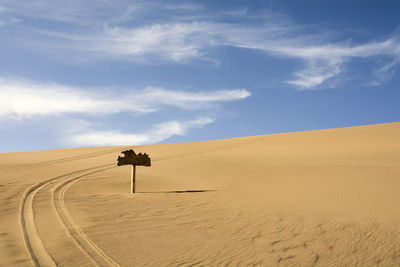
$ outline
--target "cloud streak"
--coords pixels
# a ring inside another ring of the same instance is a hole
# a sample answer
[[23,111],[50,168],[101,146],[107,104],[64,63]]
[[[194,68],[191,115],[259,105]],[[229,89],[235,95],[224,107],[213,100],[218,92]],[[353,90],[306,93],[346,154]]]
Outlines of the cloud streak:
[[207,109],[211,105],[221,102],[234,101],[244,99],[250,96],[250,92],[244,89],[212,91],[213,92],[189,92],[169,90],[159,87],[148,87],[142,90],[132,90],[123,93],[118,90],[107,88],[99,89],[94,93],[83,88],[62,85],[51,83],[41,83],[23,80],[18,80],[0,79],[0,117],[14,116],[22,118],[39,115],[55,115],[65,113],[73,113],[95,115],[115,114],[121,112],[132,112],[140,114],[154,112],[165,106],[170,106],[186,110]]
[[106,26],[101,32],[85,37],[80,35],[62,34],[51,32],[43,32],[68,42],[70,49],[79,50],[84,49],[89,52],[108,57],[135,61],[144,63],[166,61],[185,63],[193,59],[210,60],[208,52],[209,48],[225,46],[256,50],[272,56],[297,59],[304,62],[304,69],[294,72],[294,79],[289,79],[287,83],[295,86],[300,90],[317,88],[333,78],[344,72],[343,66],[350,63],[352,59],[361,58],[372,58],[378,56],[386,56],[392,59],[396,64],[391,64],[390,69],[397,65],[400,54],[400,44],[399,37],[395,35],[383,41],[372,41],[368,43],[353,45],[346,43],[332,43],[324,40],[318,35],[300,35],[296,32],[298,27],[273,24],[266,24],[257,27],[244,24],[235,24],[201,21],[192,22],[172,22],[134,27],[128,27]]
[[[46,20],[61,21],[73,25],[74,30],[61,32],[42,28],[34,30],[44,36],[43,47],[48,47],[62,49],[89,60],[107,59],[128,60],[145,64],[178,63],[187,63],[193,60],[217,60],[210,55],[213,48],[226,46],[256,50],[271,56],[294,59],[303,62],[303,67],[295,71],[285,82],[301,90],[308,90],[332,86],[337,78],[344,74],[354,59],[384,57],[391,63],[384,63],[375,71],[377,79],[382,82],[393,76],[393,71],[400,61],[400,37],[395,34],[385,40],[365,42],[353,45],[348,42],[333,42],[323,29],[312,28],[292,23],[285,17],[266,12],[262,18],[248,14],[247,10],[226,12],[221,21],[219,12],[203,10],[203,6],[190,4],[169,5],[162,2],[120,1],[116,4],[103,0],[91,6],[84,1],[73,0],[61,8],[49,0],[39,0],[33,4],[29,1],[3,1],[9,10],[23,16],[39,17]],[[170,15],[152,17],[154,13]],[[77,22],[84,23],[84,27],[77,26]],[[134,19],[140,17],[140,24]],[[200,16],[198,10],[202,10]]]
[[191,129],[196,128],[200,128],[215,121],[213,118],[205,117],[201,117],[194,120],[184,121],[170,121],[158,124],[154,126],[149,130],[147,132],[135,134],[127,133],[122,133],[118,131],[90,131],[85,133],[74,135],[68,138],[70,144],[77,146],[89,146],[112,145],[130,145],[151,144],[160,142],[176,135],[185,135]]
[[[241,100],[251,96],[250,92],[244,89],[190,92],[171,90],[160,87],[150,87],[140,90],[132,90],[113,88],[96,88],[88,89],[52,83],[35,82],[16,78],[10,79],[0,78],[0,119],[9,119],[17,118],[21,120],[38,116],[43,116],[51,121],[53,116],[62,115],[64,127],[61,132],[65,144],[79,146],[148,144],[160,142],[176,135],[180,136],[185,135],[192,129],[201,128],[215,121],[215,118],[205,117],[199,117],[193,120],[173,120],[153,125],[147,131],[136,133],[129,133],[118,131],[101,130],[97,131],[90,130],[90,123],[81,116],[101,116],[119,113],[125,113],[144,114],[159,111],[164,107],[173,107],[184,110],[207,110],[212,109],[219,103]],[[80,116],[68,116],[75,113]]]
[[9,9],[3,8],[5,7],[0,6],[0,26],[3,26],[7,24],[13,23],[17,23],[21,21],[21,20],[14,17],[8,10]]

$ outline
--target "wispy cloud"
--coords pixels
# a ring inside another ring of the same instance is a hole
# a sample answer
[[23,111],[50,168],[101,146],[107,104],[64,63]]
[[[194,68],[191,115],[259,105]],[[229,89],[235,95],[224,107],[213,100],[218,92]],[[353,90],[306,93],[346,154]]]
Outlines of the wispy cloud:
[[175,135],[185,135],[191,128],[200,128],[215,121],[213,118],[205,117],[201,117],[197,119],[186,121],[170,121],[158,124],[157,124],[147,131],[142,133],[133,134],[129,133],[123,133],[116,131],[91,131],[84,133],[74,135],[68,138],[68,141],[71,145],[82,146],[117,145],[134,145],[158,143]]
[[[334,43],[324,39],[318,34],[309,35],[305,34],[301,35],[297,33],[299,27],[270,24],[265,24],[257,27],[244,24],[234,24],[200,21],[193,22],[173,22],[133,27],[106,26],[103,31],[93,35],[85,36],[47,32],[45,33],[67,41],[70,49],[79,50],[85,49],[89,52],[99,55],[145,63],[157,61],[168,61],[184,63],[194,59],[209,60],[208,48],[222,46],[228,46],[256,50],[273,56],[297,59],[304,61],[304,69],[294,72],[294,78],[286,82],[300,89],[315,89],[344,72],[344,66],[350,64],[353,58],[372,58],[378,56],[384,56],[394,59],[399,58],[400,44],[399,38],[395,35],[383,41],[372,41],[368,43],[353,45],[346,43]],[[397,65],[398,61],[394,60],[389,68],[382,68],[380,72],[385,72]]]
[[66,23],[77,26],[98,26],[104,23],[114,23],[118,24],[128,22],[135,22],[139,19],[143,19],[147,18],[149,13],[166,13],[166,15],[181,14],[184,12],[197,12],[202,10],[202,5],[197,3],[167,3],[164,1],[120,0],[116,1],[102,0],[90,1],[92,0],[71,0],[60,2],[48,0],[38,0],[34,1],[26,0],[21,0],[17,1],[11,0],[1,0],[1,4],[3,8],[12,11],[15,17],[25,18],[29,18]]
[[161,59],[175,61],[179,62],[194,58],[205,57],[201,50],[205,47],[211,45],[213,41],[213,37],[209,34],[202,23],[175,23],[173,24],[159,24],[130,29],[118,27],[106,27],[103,35],[97,37],[99,43],[93,43],[92,49],[107,52],[114,55],[116,50],[119,54],[135,56],[158,55]]
[[[399,34],[395,34],[385,40],[373,40],[364,43],[352,44],[345,40],[338,42],[331,39],[324,29],[296,24],[283,16],[277,16],[269,12],[259,17],[249,14],[247,8],[224,11],[224,21],[217,11],[204,10],[199,14],[203,7],[195,4],[180,4],[172,5],[161,2],[126,1],[122,0],[117,4],[104,0],[89,5],[84,1],[72,0],[61,7],[52,1],[40,0],[33,3],[29,1],[5,1],[8,7],[22,16],[34,16],[49,20],[62,21],[72,24],[85,23],[85,27],[62,32],[41,28],[35,31],[47,37],[41,46],[34,47],[51,47],[51,49],[62,49],[71,53],[58,53],[68,55],[73,54],[89,60],[107,59],[128,60],[148,64],[172,62],[179,63],[186,63],[192,60],[219,60],[211,57],[211,48],[227,46],[256,50],[272,56],[295,59],[303,62],[303,67],[295,71],[285,82],[301,90],[314,89],[331,86],[336,83],[335,79],[345,74],[347,67],[351,66],[353,59],[385,57],[392,63],[379,63],[385,66],[379,67],[375,75],[380,82],[390,78],[395,66],[399,64],[400,46]],[[156,18],[150,14],[158,14]],[[140,21],[134,20],[139,17]],[[169,14],[165,16],[159,14]]]
[[82,56],[92,59],[110,58],[127,61],[133,61],[148,64],[153,64],[156,62],[188,62],[193,59],[209,60],[205,51],[209,47],[219,45],[217,41],[218,36],[212,32],[213,24],[202,22],[191,22],[187,23],[176,23],[154,24],[128,28],[128,27],[113,26],[106,24],[101,30],[86,34],[64,33],[40,29],[35,31],[38,33],[55,38],[56,42],[51,44],[52,48],[65,49],[77,52],[82,51],[88,53]]
[[[149,87],[138,90],[129,90],[125,88],[83,88],[51,83],[36,82],[14,78],[0,78],[0,120],[6,120],[16,118],[22,120],[38,116],[49,123],[55,120],[52,116],[63,121],[64,126],[60,127],[59,123],[55,124],[56,131],[62,136],[68,146],[73,145],[84,146],[99,145],[147,144],[160,142],[175,135],[186,135],[190,129],[199,128],[214,122],[215,118],[205,117],[199,117],[194,120],[173,120],[153,125],[147,131],[135,133],[108,130],[101,122],[94,125],[85,119],[89,116],[96,116],[102,118],[101,116],[119,113],[133,113],[137,115],[154,112],[161,110],[165,107],[173,107],[184,110],[211,110],[219,103],[244,99],[250,96],[250,92],[244,89],[191,92],[167,89],[159,87]],[[89,130],[93,126],[105,130]],[[113,124],[113,128],[118,129],[118,124]]]
[[55,115],[65,113],[76,113],[96,115],[111,114],[121,112],[126,112],[145,113],[154,112],[164,106],[171,106],[187,110],[202,109],[209,108],[211,104],[221,102],[240,100],[250,96],[250,92],[244,89],[212,91],[190,92],[169,90],[161,87],[150,87],[140,90],[121,90],[109,88],[103,88],[97,89],[96,94],[84,88],[67,86],[53,83],[44,83],[13,79],[0,79],[0,117],[11,116],[16,116],[21,118],[39,115]]
[[[359,45],[341,44],[336,44],[313,46],[308,46],[301,43],[298,47],[286,46],[277,47],[277,52],[284,55],[296,57],[304,60],[306,64],[306,68],[303,70],[295,73],[296,79],[287,82],[297,86],[301,89],[313,89],[342,73],[343,73],[344,65],[351,62],[352,59],[359,58],[371,58],[379,56],[385,56],[393,58],[399,58],[400,42],[398,36],[395,35],[384,41],[371,42],[369,43]],[[381,69],[382,72],[387,72],[396,65],[399,61],[396,61],[387,68]]]
[[381,84],[386,81],[391,79],[395,74],[395,68],[400,62],[400,50],[399,48],[398,55],[398,56],[393,59],[393,60],[381,67],[380,67],[373,72],[376,79],[370,84],[376,86]]
[[9,9],[3,8],[5,7],[0,6],[0,26],[3,26],[7,24],[20,22],[21,20],[14,17],[8,10]]

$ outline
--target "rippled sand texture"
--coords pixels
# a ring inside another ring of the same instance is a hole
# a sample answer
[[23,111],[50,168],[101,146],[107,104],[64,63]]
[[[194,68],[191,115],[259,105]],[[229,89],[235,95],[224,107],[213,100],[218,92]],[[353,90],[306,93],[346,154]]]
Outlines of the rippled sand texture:
[[130,194],[130,166],[116,167],[116,158],[125,147],[101,147],[0,154],[0,265],[85,266],[141,266],[197,266],[211,265],[317,266],[360,265],[400,266],[400,123],[251,137],[205,142],[141,146],[133,147],[138,152],[146,152],[152,157],[152,168],[137,167],[137,194]]

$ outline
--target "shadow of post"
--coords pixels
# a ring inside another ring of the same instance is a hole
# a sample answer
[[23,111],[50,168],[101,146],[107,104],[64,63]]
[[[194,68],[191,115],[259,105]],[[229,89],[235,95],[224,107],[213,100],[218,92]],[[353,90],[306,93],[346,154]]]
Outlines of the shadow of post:
[[175,191],[161,191],[145,192],[136,192],[139,193],[179,193],[177,194],[184,193],[197,193],[210,192],[214,192],[219,190],[177,190]]

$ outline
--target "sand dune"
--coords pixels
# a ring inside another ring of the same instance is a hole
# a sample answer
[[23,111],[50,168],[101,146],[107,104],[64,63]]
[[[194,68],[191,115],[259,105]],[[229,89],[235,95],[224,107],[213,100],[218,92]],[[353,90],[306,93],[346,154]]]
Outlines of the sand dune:
[[152,168],[137,167],[137,194],[130,194],[129,166],[116,167],[116,159],[120,152],[129,147],[99,147],[0,154],[0,265],[85,266],[197,266],[234,266],[238,265],[283,266],[400,266],[400,123],[387,124],[240,138],[203,142],[139,146],[133,147],[135,151],[148,153],[152,159]]

